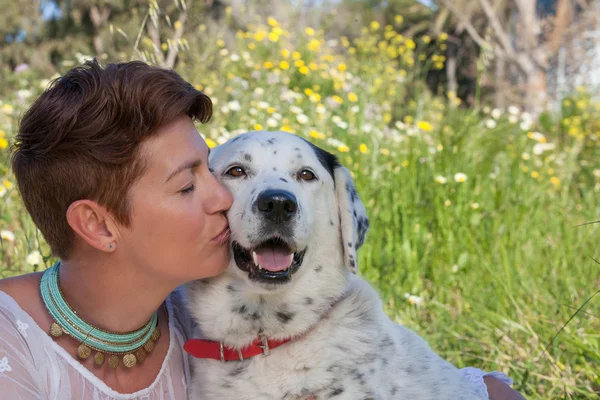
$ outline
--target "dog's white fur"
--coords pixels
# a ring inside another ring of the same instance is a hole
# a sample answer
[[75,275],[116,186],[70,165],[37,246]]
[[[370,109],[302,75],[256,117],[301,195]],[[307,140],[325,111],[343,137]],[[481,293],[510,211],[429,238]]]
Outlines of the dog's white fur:
[[[297,250],[307,248],[302,265],[289,283],[276,285],[253,282],[232,260],[225,273],[214,278],[193,282],[186,287],[189,308],[205,339],[219,341],[230,347],[243,348],[262,334],[274,340],[295,337],[292,341],[272,350],[268,356],[258,356],[240,361],[223,362],[210,359],[194,359],[190,399],[279,399],[331,399],[483,400],[469,382],[463,380],[459,370],[442,359],[414,332],[393,322],[384,314],[379,296],[371,286],[356,275],[356,251],[363,241],[368,225],[365,210],[347,170],[338,164],[331,170],[331,156],[298,137],[284,132],[251,132],[235,138],[213,150],[210,157],[210,167],[233,194],[234,202],[228,214],[233,240],[250,249],[264,233],[264,222],[253,205],[258,194],[265,189],[282,189],[294,194],[298,202],[298,212],[291,222],[292,232],[289,239]],[[316,174],[317,180],[307,182],[297,179],[297,172],[308,168]],[[235,178],[225,173],[233,166],[242,166],[246,176]]]

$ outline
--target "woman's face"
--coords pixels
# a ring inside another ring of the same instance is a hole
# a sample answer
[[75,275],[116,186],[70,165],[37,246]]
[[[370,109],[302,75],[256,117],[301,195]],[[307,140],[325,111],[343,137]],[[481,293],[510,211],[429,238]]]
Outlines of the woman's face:
[[129,264],[142,268],[142,273],[152,273],[158,278],[177,284],[196,279],[211,277],[219,274],[226,268],[229,261],[229,231],[225,212],[232,205],[232,195],[216,179],[209,170],[207,165],[209,149],[188,116],[179,119],[161,128],[157,134],[142,144],[140,154],[147,166],[143,175],[132,187],[129,194],[131,215],[130,227],[121,229],[117,251],[122,251]]

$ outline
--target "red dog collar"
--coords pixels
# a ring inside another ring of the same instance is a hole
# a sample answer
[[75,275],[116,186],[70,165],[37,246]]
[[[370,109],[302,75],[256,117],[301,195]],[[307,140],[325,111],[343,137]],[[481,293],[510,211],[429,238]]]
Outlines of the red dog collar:
[[222,342],[211,341],[198,339],[189,339],[184,346],[184,350],[189,354],[197,358],[205,358],[219,360],[224,362],[227,361],[241,360],[262,354],[266,357],[270,352],[270,350],[286,343],[292,339],[276,340],[267,339],[263,334],[252,343],[242,349],[235,349],[224,346]]

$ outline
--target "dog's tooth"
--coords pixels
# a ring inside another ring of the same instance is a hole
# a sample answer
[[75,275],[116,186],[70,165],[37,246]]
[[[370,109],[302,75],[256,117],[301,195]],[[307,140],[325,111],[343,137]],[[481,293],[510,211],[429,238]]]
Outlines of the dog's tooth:
[[257,255],[255,251],[252,251],[252,256],[254,264],[260,267],[258,261]]

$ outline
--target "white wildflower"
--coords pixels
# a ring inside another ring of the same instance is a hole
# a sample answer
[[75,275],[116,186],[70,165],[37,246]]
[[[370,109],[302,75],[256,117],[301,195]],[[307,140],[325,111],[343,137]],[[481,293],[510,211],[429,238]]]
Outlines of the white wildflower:
[[438,176],[435,177],[435,181],[438,183],[443,184],[447,183],[447,178],[438,175]]
[[491,112],[491,116],[495,119],[499,119],[502,115],[502,111],[500,109],[496,108],[494,108]]
[[307,116],[304,114],[298,114],[296,118],[299,123],[302,124],[306,124],[309,120],[308,116]]
[[488,129],[492,129],[496,128],[497,124],[495,120],[493,119],[487,119],[485,123],[485,124]]
[[454,174],[454,178],[455,182],[461,183],[466,181],[468,179],[467,175],[461,172]]
[[26,262],[31,265],[38,265],[42,264],[43,260],[41,255],[39,251],[35,250],[29,254],[26,259]]
[[0,233],[0,237],[1,239],[9,242],[13,242],[15,241],[15,237],[14,233],[8,230],[1,230]]

